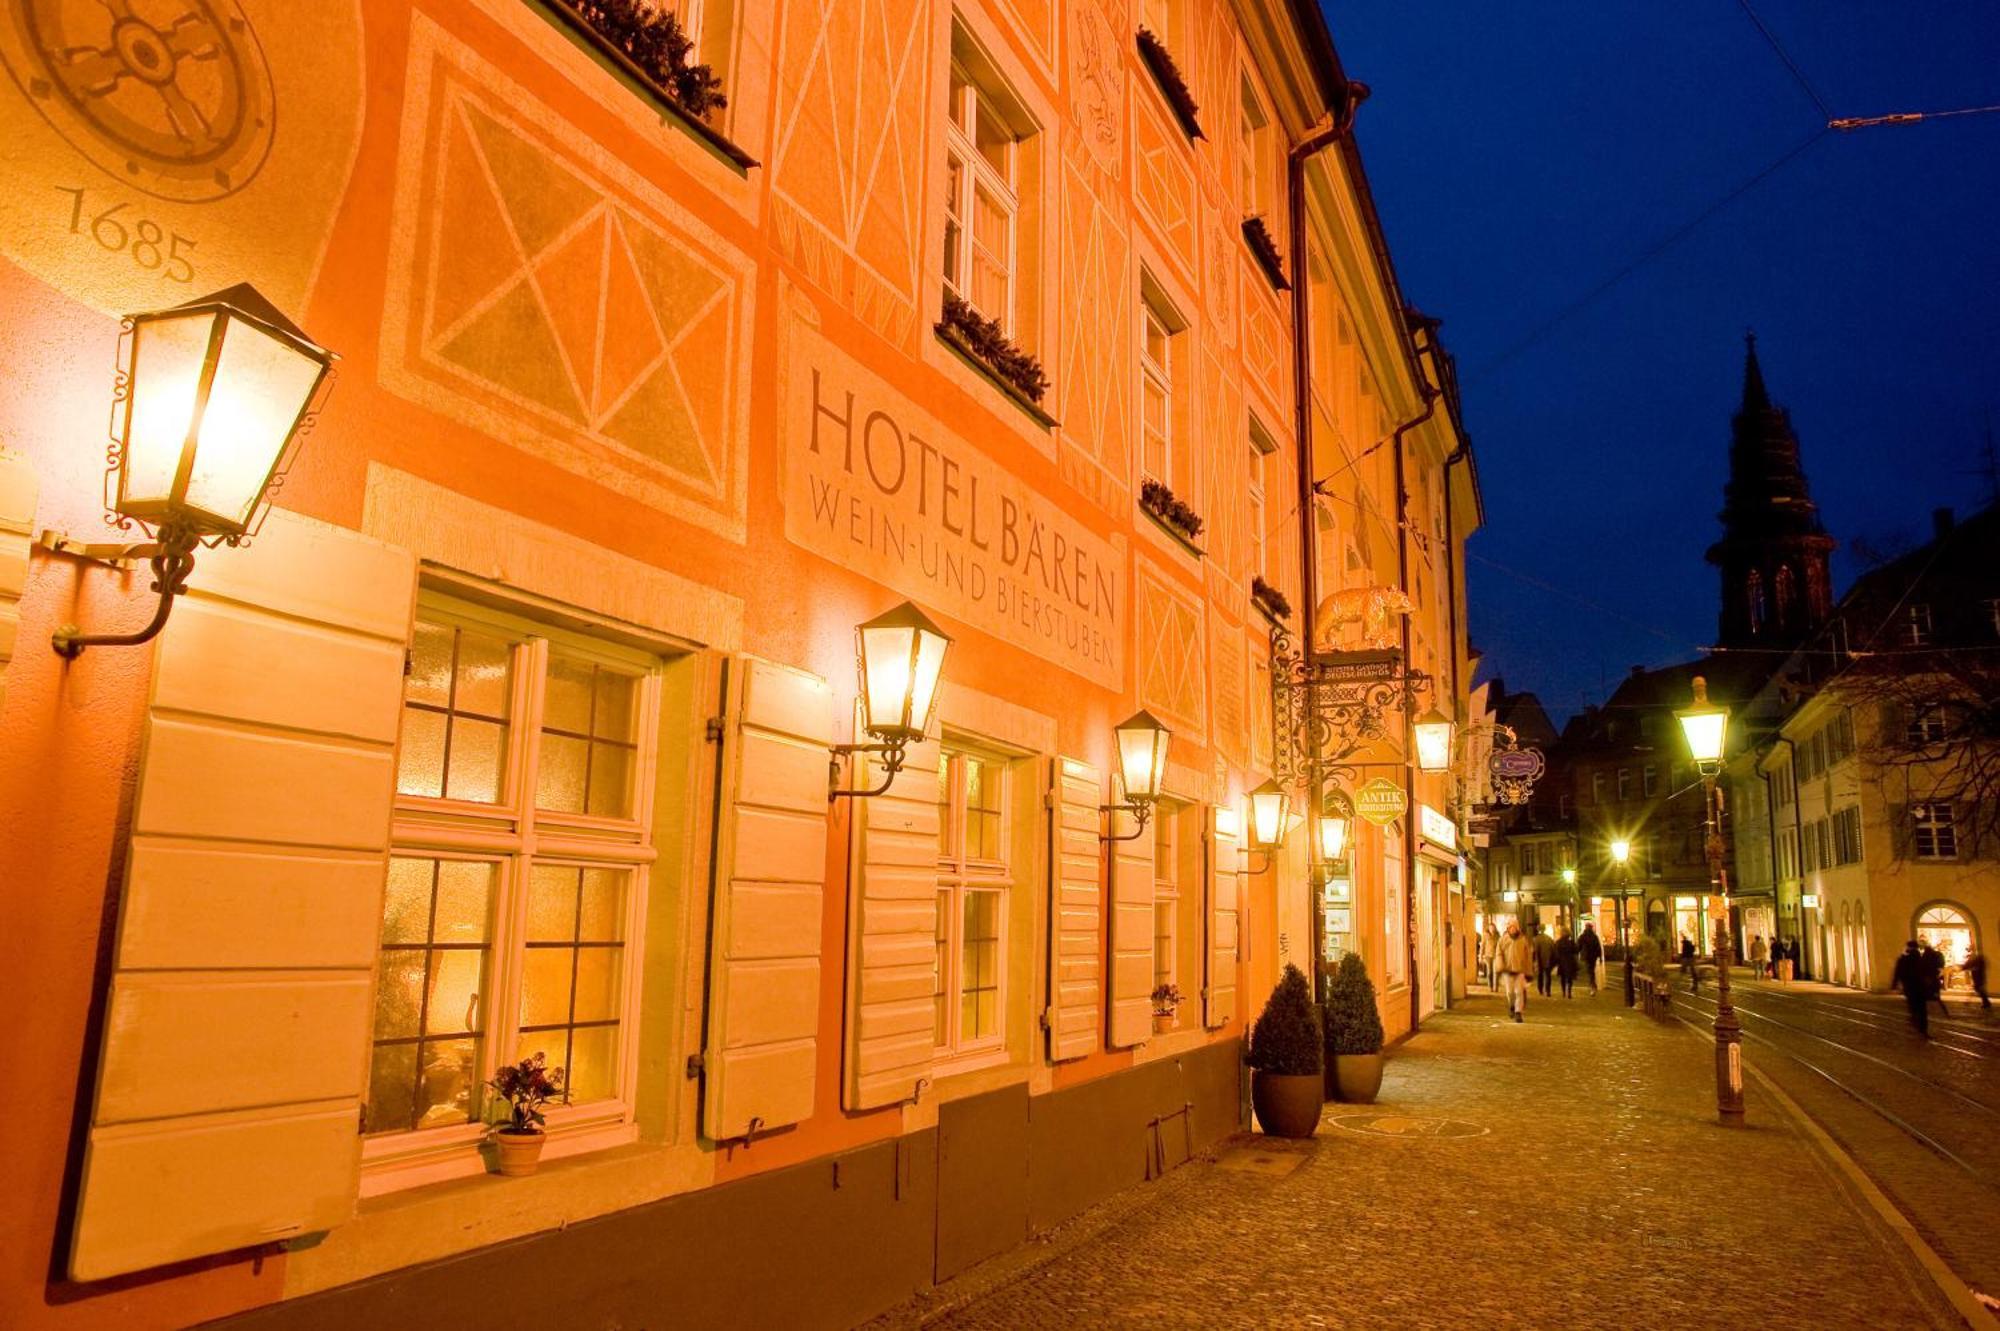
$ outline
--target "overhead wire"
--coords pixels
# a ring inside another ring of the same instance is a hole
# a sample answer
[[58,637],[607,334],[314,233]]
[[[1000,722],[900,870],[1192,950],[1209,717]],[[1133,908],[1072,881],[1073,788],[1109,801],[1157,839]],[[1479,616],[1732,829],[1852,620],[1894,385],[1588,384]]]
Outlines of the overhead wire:
[[1740,7],[1790,73],[1795,81],[1819,111],[1823,120],[1831,125],[1834,119],[1831,109],[1815,89],[1769,27],[1756,12],[1748,0],[1738,0]]

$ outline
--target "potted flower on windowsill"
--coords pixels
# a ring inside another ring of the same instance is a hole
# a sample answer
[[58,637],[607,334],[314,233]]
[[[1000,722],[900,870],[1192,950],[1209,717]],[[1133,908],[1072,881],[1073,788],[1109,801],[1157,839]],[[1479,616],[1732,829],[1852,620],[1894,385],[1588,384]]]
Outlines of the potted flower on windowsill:
[[545,1054],[538,1052],[531,1057],[501,1068],[487,1084],[507,1107],[507,1119],[493,1128],[492,1135],[500,1174],[517,1177],[535,1174],[546,1138],[543,1105],[563,1094],[564,1069],[547,1067]]
[[1323,1054],[1320,1018],[1305,977],[1295,966],[1288,965],[1253,1028],[1246,1061],[1252,1069],[1252,1099],[1259,1125],[1267,1135],[1303,1139],[1315,1135],[1323,1102]]
[[1183,994],[1174,983],[1163,983],[1155,988],[1151,995],[1154,1019],[1154,1029],[1157,1034],[1172,1030],[1176,1023],[1177,1010],[1183,999]]
[[1382,1082],[1384,1033],[1374,987],[1361,956],[1351,952],[1344,954],[1330,980],[1328,997],[1324,1006],[1325,1047],[1328,1058],[1325,1089],[1329,1097],[1350,1103],[1374,1103]]
[[1274,623],[1290,618],[1291,607],[1287,598],[1260,575],[1252,578],[1250,595],[1253,603]]

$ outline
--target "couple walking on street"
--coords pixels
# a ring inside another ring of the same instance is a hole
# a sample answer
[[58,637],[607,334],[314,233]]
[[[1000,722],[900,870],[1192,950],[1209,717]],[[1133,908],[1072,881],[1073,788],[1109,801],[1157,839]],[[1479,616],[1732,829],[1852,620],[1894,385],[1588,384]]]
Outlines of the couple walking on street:
[[1571,999],[1580,964],[1586,969],[1593,994],[1597,993],[1597,969],[1603,949],[1591,925],[1586,924],[1581,940],[1571,938],[1566,930],[1558,929],[1558,937],[1552,938],[1538,927],[1532,939],[1524,934],[1518,922],[1510,922],[1506,934],[1495,947],[1495,968],[1513,1021],[1524,1021],[1528,974],[1533,973],[1539,994],[1550,995],[1552,979],[1559,980],[1563,996]]
[[[1889,988],[1903,993],[1912,1024],[1923,1038],[1929,1039],[1929,1005],[1934,1001],[1948,1018],[1951,1012],[1943,1001],[1944,975],[1947,963],[1941,952],[1929,942],[1912,939],[1906,943],[1905,951],[1896,961]],[[1984,1011],[1990,1014],[1991,1004],[1986,991],[1986,961],[1976,948],[1969,947],[1963,968]]]

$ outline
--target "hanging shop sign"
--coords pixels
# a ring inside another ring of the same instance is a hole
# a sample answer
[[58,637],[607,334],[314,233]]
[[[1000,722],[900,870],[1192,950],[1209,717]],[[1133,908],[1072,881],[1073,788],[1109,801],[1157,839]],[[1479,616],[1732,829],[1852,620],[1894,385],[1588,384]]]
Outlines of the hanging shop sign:
[[1457,834],[1455,825],[1449,817],[1428,805],[1420,804],[1418,810],[1420,835],[1427,841],[1449,851],[1457,851]]
[[1379,826],[1384,826],[1402,816],[1408,811],[1408,799],[1402,787],[1389,779],[1377,777],[1362,786],[1354,793],[1354,803],[1358,815]]
[[1540,750],[1533,748],[1516,748],[1510,741],[1505,747],[1496,747],[1487,759],[1491,787],[1502,804],[1518,805],[1527,803],[1535,783],[1545,771],[1545,759]]
[[1806,909],[1817,909],[1819,906],[1819,898],[1818,894],[1812,893],[1806,893],[1801,895],[1801,904]]

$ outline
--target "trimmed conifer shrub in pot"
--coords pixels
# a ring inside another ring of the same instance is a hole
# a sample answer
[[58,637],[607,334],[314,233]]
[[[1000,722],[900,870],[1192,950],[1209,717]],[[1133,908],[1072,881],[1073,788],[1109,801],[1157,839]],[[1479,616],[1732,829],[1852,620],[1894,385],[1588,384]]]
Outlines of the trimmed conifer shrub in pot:
[[1328,996],[1322,1012],[1326,1056],[1325,1091],[1328,1097],[1349,1103],[1372,1104],[1379,1092],[1383,1073],[1383,1047],[1385,1040],[1374,987],[1361,956],[1351,952],[1343,955],[1330,980]]
[[1268,1135],[1297,1139],[1310,1138],[1316,1133],[1322,1106],[1323,1051],[1320,1018],[1305,976],[1294,966],[1288,965],[1252,1029],[1246,1061],[1252,1069],[1252,1102],[1261,1129]]

